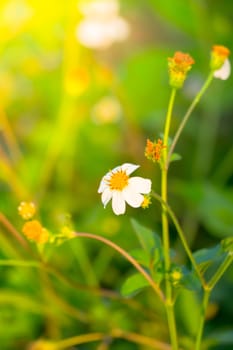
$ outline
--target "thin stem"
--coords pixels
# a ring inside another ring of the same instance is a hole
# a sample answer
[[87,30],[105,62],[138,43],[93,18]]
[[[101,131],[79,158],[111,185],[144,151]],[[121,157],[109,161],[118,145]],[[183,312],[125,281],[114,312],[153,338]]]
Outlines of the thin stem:
[[208,305],[210,294],[211,291],[209,289],[205,289],[204,292],[203,300],[202,304],[201,313],[201,318],[199,324],[199,328],[197,334],[195,348],[195,350],[200,350],[201,342],[203,334],[205,321],[206,311]]
[[202,87],[192,102],[189,108],[184,116],[182,121],[175,135],[168,154],[167,161],[167,167],[169,166],[169,162],[172,154],[180,136],[193,110],[200,100],[200,99],[205,92],[209,86],[213,78],[213,72],[211,71],[207,78]]
[[170,269],[171,262],[170,261],[170,252],[169,231],[169,227],[167,215],[167,207],[163,204],[167,202],[167,175],[168,169],[167,164],[168,146],[168,142],[171,120],[175,97],[176,93],[176,89],[172,89],[170,98],[168,108],[165,124],[164,133],[164,138],[163,140],[165,147],[163,150],[163,160],[161,168],[161,187],[162,209],[162,228],[163,238],[164,260],[166,276],[165,279],[166,307],[168,323],[172,347],[173,350],[178,350],[178,344],[176,326],[172,296],[172,286],[168,276]]
[[217,270],[214,275],[211,279],[208,284],[209,289],[212,290],[215,286],[224,273],[230,265],[232,263],[233,259],[233,255],[232,253],[228,253],[228,254],[223,262]]
[[9,233],[19,242],[19,244],[32,254],[32,250],[31,250],[30,246],[27,241],[15,228],[2,212],[0,212],[0,224],[2,224],[8,232]]
[[82,237],[91,239],[99,241],[109,246],[115,250],[127,259],[144,277],[149,283],[153,289],[162,301],[164,301],[164,297],[162,292],[159,287],[153,280],[150,275],[146,272],[136,260],[124,250],[120,247],[111,241],[105,238],[104,237],[89,233],[77,232],[75,233],[76,237]]
[[233,260],[233,254],[229,253],[214,275],[211,279],[208,284],[204,289],[204,293],[202,305],[202,310],[201,319],[199,325],[199,329],[197,335],[196,341],[195,350],[200,350],[202,336],[203,334],[205,320],[206,310],[207,309],[210,295],[211,292],[228,267],[229,267]]
[[149,347],[156,350],[160,349],[161,350],[171,350],[171,347],[167,344],[153,339],[145,336],[130,332],[126,332],[119,329],[113,329],[110,334],[98,333],[92,333],[76,336],[59,341],[55,343],[56,349],[66,349],[66,348],[81,344],[86,343],[104,340],[119,339],[124,339],[131,342]]
[[71,347],[75,345],[92,342],[99,341],[106,337],[106,335],[102,333],[91,333],[87,334],[81,335],[65,339],[55,343],[56,350],[57,349],[66,349]]
[[18,142],[13,131],[6,114],[4,110],[1,107],[0,109],[0,123],[1,123],[4,134],[9,150],[12,154],[14,159],[17,159],[21,157],[21,152],[19,147]]
[[187,242],[185,235],[179,223],[177,218],[176,218],[175,214],[168,204],[162,200],[162,199],[159,195],[154,192],[152,192],[152,196],[165,206],[168,213],[176,229],[180,239],[187,254],[192,264],[194,269],[199,277],[200,280],[202,284],[203,288],[205,288],[206,284],[206,283],[201,273],[195,260]]

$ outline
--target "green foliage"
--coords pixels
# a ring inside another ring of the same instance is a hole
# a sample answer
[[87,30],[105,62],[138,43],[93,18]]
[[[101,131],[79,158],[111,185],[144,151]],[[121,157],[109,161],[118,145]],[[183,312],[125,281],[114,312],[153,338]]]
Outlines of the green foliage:
[[221,244],[219,244],[215,246],[207,249],[207,248],[202,249],[195,252],[194,253],[194,257],[202,273],[204,273],[210,266],[216,262],[221,263],[227,255],[227,253],[223,251]]
[[137,273],[129,277],[124,283],[121,289],[121,292],[123,296],[132,296],[139,292],[141,290],[148,286],[149,284],[141,274]]
[[[92,240],[70,239],[64,218],[70,215],[72,231],[93,232],[119,245],[135,259],[155,282],[164,290],[164,255],[160,235],[147,227],[147,223],[160,233],[161,217],[161,204],[155,204],[155,210],[127,207],[127,213],[133,218],[130,225],[127,217],[113,216],[110,203],[104,211],[97,191],[101,178],[107,171],[124,162],[139,164],[138,174],[152,179],[153,189],[159,192],[160,169],[144,158],[145,139],[157,139],[164,125],[169,93],[167,67],[167,60],[176,49],[192,53],[195,64],[177,100],[174,110],[170,136],[172,141],[182,116],[208,73],[210,48],[214,44],[225,44],[232,50],[233,2],[181,0],[120,1],[120,14],[129,22],[130,34],[126,41],[116,42],[108,48],[91,49],[81,45],[76,36],[77,26],[84,17],[79,8],[81,1],[50,1],[45,4],[38,0],[2,0],[0,6],[0,102],[0,261],[0,346],[1,350],[29,349],[31,343],[38,339],[61,340],[76,336],[99,332],[105,335],[101,341],[74,345],[80,349],[142,350],[154,348],[136,341],[135,334],[167,344],[169,340],[164,310],[145,278],[132,270],[130,263],[110,247]],[[193,113],[171,158],[169,202],[184,230],[198,266],[208,281],[232,250],[233,204],[232,179],[232,76],[225,83],[215,80]],[[165,271],[171,279],[182,348],[192,349],[200,318],[200,282],[183,249],[171,249],[169,253],[172,261],[171,271]],[[232,285],[233,275],[231,268],[221,280],[221,294],[215,288],[211,301],[217,305],[217,312],[207,322],[203,349],[220,349],[225,345],[232,346],[230,297],[226,299],[227,287]],[[18,215],[19,202],[28,200],[36,202],[37,218],[59,244],[48,244],[39,248],[22,234],[23,220]],[[170,220],[171,244],[179,248],[180,241]],[[173,271],[180,271],[182,276],[178,281],[171,278]],[[125,333],[119,339],[112,336],[113,331]],[[138,240],[135,244],[135,231]]]

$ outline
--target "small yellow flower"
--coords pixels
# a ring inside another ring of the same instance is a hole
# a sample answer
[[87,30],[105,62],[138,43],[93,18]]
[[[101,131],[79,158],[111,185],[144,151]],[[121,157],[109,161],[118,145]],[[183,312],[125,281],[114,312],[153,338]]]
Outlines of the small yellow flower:
[[141,205],[141,206],[143,209],[147,209],[151,203],[151,199],[150,195],[144,195],[144,199]]
[[154,163],[155,161],[159,162],[161,158],[162,152],[162,150],[166,147],[161,139],[158,139],[157,142],[153,142],[148,139],[147,138],[147,142],[145,150],[145,154],[146,158],[153,161]]
[[43,244],[47,242],[49,238],[49,234],[47,230],[46,229],[42,227],[41,223],[37,220],[33,220],[26,222],[23,226],[22,231],[27,238],[32,241],[34,241],[39,244]]
[[214,45],[212,48],[211,56],[210,65],[211,70],[215,70],[213,71],[220,69],[223,65],[225,61],[228,57],[230,55],[230,51],[227,47],[220,45]]
[[169,77],[170,79],[169,83],[171,87],[177,88],[177,89],[182,87],[185,80],[188,72],[191,68],[192,66],[195,62],[194,60],[189,54],[181,52],[177,51],[179,52],[175,52],[174,56],[172,58],[168,58]]
[[36,210],[36,207],[34,203],[32,202],[23,202],[25,201],[21,202],[18,208],[18,212],[21,217],[25,220],[31,219],[35,214]]
[[178,284],[182,278],[183,276],[182,271],[180,269],[176,268],[172,270],[170,274],[171,280],[174,286]]

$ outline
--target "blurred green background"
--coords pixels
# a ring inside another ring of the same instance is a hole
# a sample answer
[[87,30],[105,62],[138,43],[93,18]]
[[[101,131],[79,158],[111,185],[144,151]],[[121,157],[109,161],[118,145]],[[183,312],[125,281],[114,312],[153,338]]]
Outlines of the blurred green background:
[[[16,209],[22,200],[35,201],[44,226],[53,232],[59,231],[69,216],[75,230],[95,233],[107,237],[127,250],[139,247],[129,218],[135,218],[148,227],[160,232],[160,206],[155,202],[148,210],[127,208],[127,215],[115,217],[109,204],[104,210],[97,191],[102,176],[109,170],[128,161],[140,165],[136,175],[152,179],[154,191],[159,191],[160,181],[159,168],[144,158],[146,138],[159,138],[163,129],[170,90],[168,85],[167,60],[176,51],[188,52],[194,57],[195,63],[182,90],[177,96],[171,128],[171,137],[175,132],[181,119],[208,74],[211,47],[215,44],[225,45],[232,51],[233,2],[225,0],[123,0],[113,4],[108,20],[89,11],[90,1],[77,1],[1,0],[0,8],[0,211],[17,230],[21,231],[22,221]],[[27,349],[29,343],[41,337],[54,340],[97,331],[108,333],[112,329],[120,329],[168,341],[167,327],[163,311],[151,291],[147,290],[133,299],[124,299],[117,296],[110,297],[94,292],[93,288],[107,288],[118,292],[124,280],[133,270],[126,261],[109,248],[93,241],[75,239],[52,249],[48,260],[64,276],[87,289],[71,285],[50,275],[46,277],[34,268],[1,267],[0,312],[0,342],[2,350]],[[226,82],[215,79],[193,113],[176,148],[183,158],[171,166],[169,178],[169,200],[183,227],[192,248],[209,247],[233,233],[233,173],[232,169],[233,149],[233,119],[232,76]],[[213,294],[206,336],[219,334],[224,344],[213,349],[233,349],[233,320],[232,291],[233,271],[231,267]],[[179,332],[185,338],[194,334],[198,320],[195,316],[196,300],[191,292],[184,297],[189,301],[178,306]],[[1,222],[0,251],[1,259],[28,259],[27,255]],[[76,349],[141,349],[146,350],[147,346],[124,340],[80,345]],[[172,232],[173,243],[178,252],[178,261],[186,261],[176,235]],[[90,37],[90,27],[94,37]]]

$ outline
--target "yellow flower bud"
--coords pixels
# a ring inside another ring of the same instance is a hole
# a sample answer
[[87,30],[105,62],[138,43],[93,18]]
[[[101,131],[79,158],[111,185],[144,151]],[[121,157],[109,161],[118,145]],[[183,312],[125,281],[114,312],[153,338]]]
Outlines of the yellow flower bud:
[[188,72],[191,68],[192,66],[195,62],[193,58],[188,54],[180,52],[175,52],[174,57],[170,58],[168,58],[169,78],[170,78],[169,85],[177,89],[182,87],[185,80]]
[[210,65],[211,70],[215,71],[216,70],[220,69],[223,65],[225,61],[228,57],[230,55],[230,51],[227,47],[220,45],[214,45],[212,48],[211,54]]
[[43,244],[47,242],[49,238],[49,234],[47,230],[46,229],[42,227],[41,223],[37,220],[32,220],[25,223],[22,229],[22,231],[27,238],[32,241],[34,241],[39,244]]

